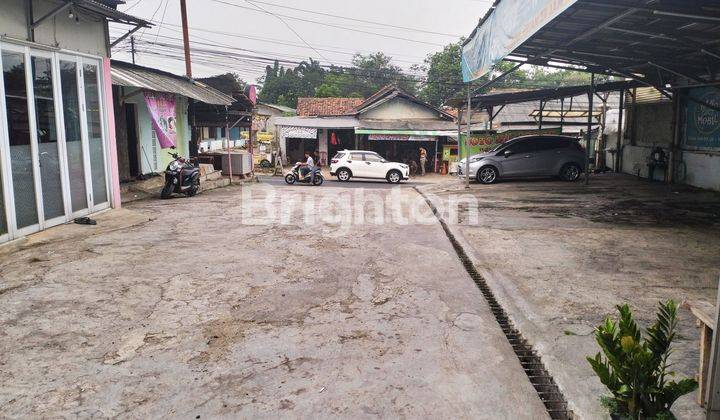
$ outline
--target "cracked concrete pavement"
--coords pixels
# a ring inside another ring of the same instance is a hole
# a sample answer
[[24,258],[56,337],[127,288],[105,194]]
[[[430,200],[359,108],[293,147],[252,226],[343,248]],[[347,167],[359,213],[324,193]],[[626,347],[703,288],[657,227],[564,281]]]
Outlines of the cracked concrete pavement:
[[[453,233],[462,244],[517,327],[539,352],[550,373],[554,376],[574,412],[582,418],[600,418],[607,415],[598,398],[608,392],[595,376],[585,358],[600,351],[592,333],[606,316],[616,316],[615,304],[629,303],[642,327],[654,321],[657,302],[672,299],[679,303],[685,300],[700,301],[714,306],[720,272],[720,194],[681,186],[649,182],[625,175],[606,174],[593,176],[589,185],[548,180],[504,182],[489,186],[473,184],[467,191],[457,181],[420,187],[440,208],[452,195],[469,194],[476,199],[473,209],[468,205],[460,211],[459,223],[450,226]],[[698,333],[694,317],[681,308],[671,367],[681,377],[694,377],[698,368]],[[704,419],[704,410],[697,404],[694,392],[678,400],[673,410],[679,419]],[[472,211],[477,211],[478,223],[470,223]]]
[[[66,226],[44,233],[44,239],[0,247],[0,393],[1,416],[12,418],[44,417],[327,418],[547,418],[547,414],[481,296],[459,262],[440,225],[403,225],[395,224],[352,226],[345,232],[326,222],[306,227],[296,214],[288,224],[248,225],[240,223],[241,187],[230,187],[193,198],[132,203],[126,210],[100,215],[98,227]],[[341,193],[342,187],[285,187],[279,192],[328,197]],[[256,184],[247,186],[259,201],[270,187]],[[399,193],[407,201],[419,195],[408,187]],[[385,196],[390,190],[376,189],[371,193]]]

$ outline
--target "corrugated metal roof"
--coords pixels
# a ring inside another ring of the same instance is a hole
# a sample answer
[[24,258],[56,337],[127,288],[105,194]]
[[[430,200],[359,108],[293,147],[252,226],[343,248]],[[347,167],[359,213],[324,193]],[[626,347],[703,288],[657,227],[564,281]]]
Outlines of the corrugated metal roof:
[[114,8],[110,7],[105,2],[93,0],[74,0],[74,6],[103,16],[113,22],[125,24],[137,25],[145,27],[152,27],[151,23],[145,20],[119,11]]
[[146,89],[159,92],[164,92],[173,93],[188,97],[207,104],[214,105],[225,105],[230,106],[235,101],[232,97],[224,94],[211,87],[196,81],[193,81],[185,77],[162,71],[119,61],[113,60],[111,64],[112,83],[116,85]]

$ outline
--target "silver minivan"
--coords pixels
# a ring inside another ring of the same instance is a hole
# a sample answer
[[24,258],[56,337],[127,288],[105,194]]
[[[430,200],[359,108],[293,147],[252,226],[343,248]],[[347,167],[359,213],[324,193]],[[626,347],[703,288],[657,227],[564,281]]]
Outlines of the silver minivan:
[[[470,157],[470,176],[482,184],[491,184],[500,179],[513,178],[548,177],[557,176],[566,181],[576,181],[584,171],[585,151],[575,138],[566,136],[552,135],[532,135],[516,138],[500,145],[488,152],[475,155]],[[465,159],[461,159],[457,175],[464,178],[465,164]]]

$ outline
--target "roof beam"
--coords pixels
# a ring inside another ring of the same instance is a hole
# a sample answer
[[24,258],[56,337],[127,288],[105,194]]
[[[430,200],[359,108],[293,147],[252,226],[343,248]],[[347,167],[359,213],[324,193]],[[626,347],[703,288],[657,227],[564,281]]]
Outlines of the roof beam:
[[43,16],[38,19],[31,24],[31,28],[34,29],[38,27],[41,24],[48,19],[53,17],[65,10],[69,8],[73,5],[73,2],[68,2],[61,4],[56,7]]
[[656,68],[686,79],[699,83],[703,82],[706,80],[699,79],[668,67],[661,65],[651,61],[648,61],[647,64],[652,66]]

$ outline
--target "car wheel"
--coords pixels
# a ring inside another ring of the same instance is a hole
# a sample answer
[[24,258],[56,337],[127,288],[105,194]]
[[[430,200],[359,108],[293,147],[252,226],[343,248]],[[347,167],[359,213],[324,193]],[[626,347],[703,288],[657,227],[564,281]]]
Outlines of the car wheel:
[[497,169],[491,166],[481,167],[477,174],[477,182],[484,184],[492,184],[496,182],[498,178],[498,173]]
[[402,175],[400,171],[396,170],[391,170],[387,175],[386,180],[390,183],[396,184],[401,182],[400,181],[402,180]]
[[560,178],[565,181],[569,182],[573,182],[579,179],[581,173],[581,169],[579,165],[572,163],[568,163],[563,166],[560,172]]
[[337,171],[337,179],[342,182],[348,182],[352,176],[349,170],[344,168],[341,169]]

